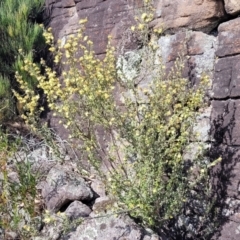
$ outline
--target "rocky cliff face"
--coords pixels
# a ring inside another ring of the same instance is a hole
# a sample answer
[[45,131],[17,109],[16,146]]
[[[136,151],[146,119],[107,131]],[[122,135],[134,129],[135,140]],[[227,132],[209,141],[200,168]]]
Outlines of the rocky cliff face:
[[[240,151],[240,47],[240,18],[237,17],[240,12],[240,2],[236,0],[180,0],[176,1],[166,0],[155,0],[156,12],[154,21],[151,23],[151,27],[163,27],[166,34],[158,39],[159,46],[162,50],[162,56],[166,64],[170,66],[177,57],[176,53],[180,52],[187,57],[185,74],[193,81],[197,81],[202,73],[207,73],[211,77],[212,83],[210,94],[211,103],[209,108],[202,118],[200,126],[201,131],[209,136],[203,136],[205,142],[212,144],[212,153],[215,157],[222,155],[223,159],[213,172],[215,189],[222,209],[219,219],[221,226],[215,239],[223,240],[227,239],[236,240],[240,238],[240,163],[239,159]],[[54,34],[57,39],[64,39],[78,28],[79,19],[88,17],[87,33],[94,42],[95,50],[98,55],[104,54],[108,35],[112,34],[115,44],[121,40],[128,26],[132,24],[135,10],[141,6],[141,0],[46,0],[45,23],[53,29]],[[130,41],[128,45],[129,49],[135,46]]]
[[141,4],[142,0],[128,0],[130,1],[122,0],[117,1],[107,0],[63,0],[65,1],[57,0],[46,0],[45,22],[53,28],[54,35],[57,39],[61,39],[74,32],[79,26],[79,20],[88,17],[88,22],[86,26],[86,34],[93,40],[96,54],[103,54],[105,51],[108,35],[111,34],[116,44],[121,38],[123,33],[130,25],[133,21],[134,12]]

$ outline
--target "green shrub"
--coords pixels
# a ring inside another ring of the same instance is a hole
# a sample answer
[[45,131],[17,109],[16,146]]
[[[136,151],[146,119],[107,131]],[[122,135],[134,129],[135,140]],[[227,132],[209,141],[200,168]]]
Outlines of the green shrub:
[[[2,89],[7,87],[6,92],[1,92],[0,95],[1,102],[0,109],[0,114],[5,116],[4,120],[8,119],[12,116],[14,116],[15,105],[14,100],[11,94],[11,87],[17,89],[16,83],[14,80],[15,71],[17,70],[21,73],[21,68],[23,64],[19,50],[29,57],[31,61],[33,60],[32,51],[38,52],[38,50],[42,48],[44,42],[41,36],[42,30],[34,21],[37,16],[42,9],[44,1],[42,0],[0,0],[0,39],[1,37],[0,46],[0,77],[1,75],[0,84]],[[24,81],[27,81],[30,86],[35,86],[36,82],[34,83],[32,78],[24,76]]]
[[2,123],[7,119],[8,119],[12,116],[14,107],[13,106],[13,98],[9,79],[3,76],[0,76],[0,108],[1,106],[0,113],[0,122]]

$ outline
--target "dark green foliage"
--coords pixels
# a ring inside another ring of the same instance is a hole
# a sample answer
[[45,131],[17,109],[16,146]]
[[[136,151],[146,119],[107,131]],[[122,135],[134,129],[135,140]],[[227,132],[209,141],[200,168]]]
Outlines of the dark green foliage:
[[1,76],[0,74],[0,122],[2,122],[6,119],[10,117],[11,117],[13,109],[14,109],[13,102],[13,97],[10,89],[10,83],[9,79],[4,76]]
[[[10,90],[10,86],[16,88],[14,78],[15,72],[19,71],[21,75],[22,61],[20,51],[29,56],[30,60],[34,57],[31,53],[34,49],[34,53],[38,53],[43,46],[42,30],[34,20],[42,9],[44,0],[0,0],[0,77],[0,114],[1,116],[0,121],[9,119],[14,112],[14,101]],[[34,82],[30,77],[24,78],[33,88],[35,84]]]

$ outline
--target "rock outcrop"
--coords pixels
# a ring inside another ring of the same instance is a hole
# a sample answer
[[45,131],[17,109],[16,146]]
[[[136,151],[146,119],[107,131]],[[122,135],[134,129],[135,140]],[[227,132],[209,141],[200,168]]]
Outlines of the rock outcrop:
[[67,0],[63,1],[53,0],[47,0],[46,2],[45,21],[48,26],[52,27],[55,38],[60,39],[64,38],[73,33],[79,28],[79,20],[87,17],[88,21],[86,25],[86,33],[94,43],[94,49],[97,55],[104,54],[109,35],[113,36],[113,42],[117,43],[130,25],[133,23],[134,12],[141,4],[142,0],[132,0],[128,1],[122,0],[117,1],[107,0]]
[[[150,27],[162,27],[167,34],[159,38],[158,42],[160,47],[162,56],[167,66],[171,68],[179,53],[186,58],[185,62],[184,75],[190,78],[192,82],[197,83],[202,74],[207,73],[211,78],[213,85],[208,94],[210,98],[211,106],[205,114],[201,129],[205,131],[202,137],[207,144],[212,143],[212,157],[222,156],[222,162],[213,170],[214,182],[214,188],[221,211],[219,215],[220,225],[217,233],[212,239],[225,240],[238,240],[240,236],[240,198],[239,193],[240,177],[239,173],[240,167],[239,159],[240,149],[240,132],[239,128],[240,110],[240,24],[240,19],[236,17],[240,12],[240,3],[236,0],[180,0],[176,1],[168,0],[155,0],[156,10],[155,18]],[[134,9],[141,7],[141,1],[109,0],[46,0],[45,22],[47,26],[51,26],[56,39],[63,39],[77,30],[79,26],[78,21],[83,18],[88,17],[86,32],[94,42],[95,50],[98,55],[104,54],[108,35],[112,34],[115,46],[126,37],[126,29],[134,22]],[[122,225],[121,220],[117,220],[120,229],[127,234],[125,239],[143,239],[138,229],[130,231],[132,225]],[[94,239],[104,239],[103,233],[109,234],[112,230],[105,225],[99,224],[91,219],[90,224],[95,227]],[[83,226],[79,226],[76,232],[72,234],[71,239],[79,239],[77,234],[83,231]],[[129,51],[137,44],[128,39],[127,47]],[[210,128],[210,116],[209,109],[212,109],[211,116],[211,136],[205,137]],[[46,202],[49,208],[52,208],[51,202]],[[122,239],[120,235],[113,236]],[[62,208],[59,204],[56,209]]]
[[[212,104],[213,108],[212,115],[212,132],[217,148],[221,152],[223,159],[222,165],[215,172],[215,176],[218,181],[218,185],[217,189],[222,189],[219,193],[224,201],[224,214],[223,222],[225,222],[222,229],[221,235],[216,238],[221,240],[230,239],[235,240],[239,239],[239,228],[240,224],[239,217],[239,209],[240,205],[239,200],[239,189],[240,177],[238,173],[239,169],[240,132],[239,130],[240,112],[240,94],[239,90],[240,78],[240,70],[239,65],[240,57],[238,37],[238,33],[240,29],[240,22],[238,18],[221,24],[218,29],[218,38],[219,44],[216,53],[217,60],[215,66],[213,88],[213,99]],[[228,1],[229,3],[235,1]]]
[[156,1],[157,9],[157,19],[152,23],[157,25],[155,27],[162,27],[170,32],[176,32],[183,28],[186,29],[197,30],[209,33],[214,29],[225,16],[224,6],[222,1],[210,0],[184,0],[174,1],[164,0]]
[[93,200],[94,195],[91,189],[88,185],[84,180],[84,179],[77,174],[73,172],[67,171],[60,167],[55,166],[50,170],[46,179],[46,183],[43,188],[42,193],[46,205],[48,210],[55,212],[59,211],[63,207],[68,204],[76,200],[89,201]]

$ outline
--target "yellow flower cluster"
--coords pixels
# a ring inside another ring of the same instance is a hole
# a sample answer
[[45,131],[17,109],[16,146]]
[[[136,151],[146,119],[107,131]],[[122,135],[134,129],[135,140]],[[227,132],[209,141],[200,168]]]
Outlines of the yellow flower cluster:
[[146,23],[148,23],[153,20],[153,14],[151,13],[152,14],[148,14],[144,12],[141,16],[142,21]]
[[[132,32],[136,32],[143,43],[145,45],[149,44],[148,43],[148,38],[150,31],[152,36],[154,34],[160,35],[162,32],[162,28],[160,29],[150,30],[149,25],[150,22],[154,20],[154,14],[155,10],[153,6],[153,1],[151,0],[143,0],[143,7],[139,16],[135,16],[136,25],[131,26],[130,28]],[[151,44],[148,45],[151,47],[156,48],[156,45],[151,43]]]
[[[109,43],[107,48],[105,57],[102,61],[97,58],[92,48],[93,44],[83,32],[85,27],[81,26],[77,33],[68,37],[67,41],[63,46],[60,41],[55,47],[51,32],[51,28],[44,32],[45,41],[50,45],[49,49],[54,56],[54,62],[58,64],[61,60],[62,66],[62,74],[63,80],[60,84],[59,77],[56,71],[47,66],[44,60],[41,60],[41,66],[25,60],[23,70],[38,80],[38,88],[43,90],[47,99],[48,104],[51,109],[62,116],[64,125],[68,128],[73,126],[77,115],[88,117],[88,115],[92,116],[92,112],[98,113],[96,103],[108,102],[112,102],[112,93],[114,89],[114,84],[116,79],[115,60],[114,54],[115,50]],[[33,117],[37,118],[39,112],[38,105],[39,96],[24,83],[19,75],[15,74],[22,90],[26,93],[22,96],[15,91],[15,95],[20,103],[24,106],[22,116],[29,124],[33,122]],[[80,21],[81,25],[86,22],[86,18]],[[41,74],[41,68],[44,68],[44,74]]]
[[[49,30],[47,32],[46,30],[43,34],[44,37],[47,44],[51,44],[54,38],[53,37],[53,36],[48,34],[48,32],[51,32],[52,28],[51,27],[47,29]],[[43,25],[40,26],[43,28]]]
[[[13,91],[13,92],[15,96],[18,100],[19,104],[19,110],[21,114],[21,116],[26,122],[26,123],[30,124],[30,125],[35,123],[35,119],[37,108],[38,107],[39,95],[36,95],[35,91],[29,87],[27,83],[24,80],[23,82],[22,76],[18,74],[18,71],[16,74],[16,78],[19,84],[20,84],[20,88],[26,93],[23,96],[14,90]],[[24,68],[27,69],[27,66]]]

